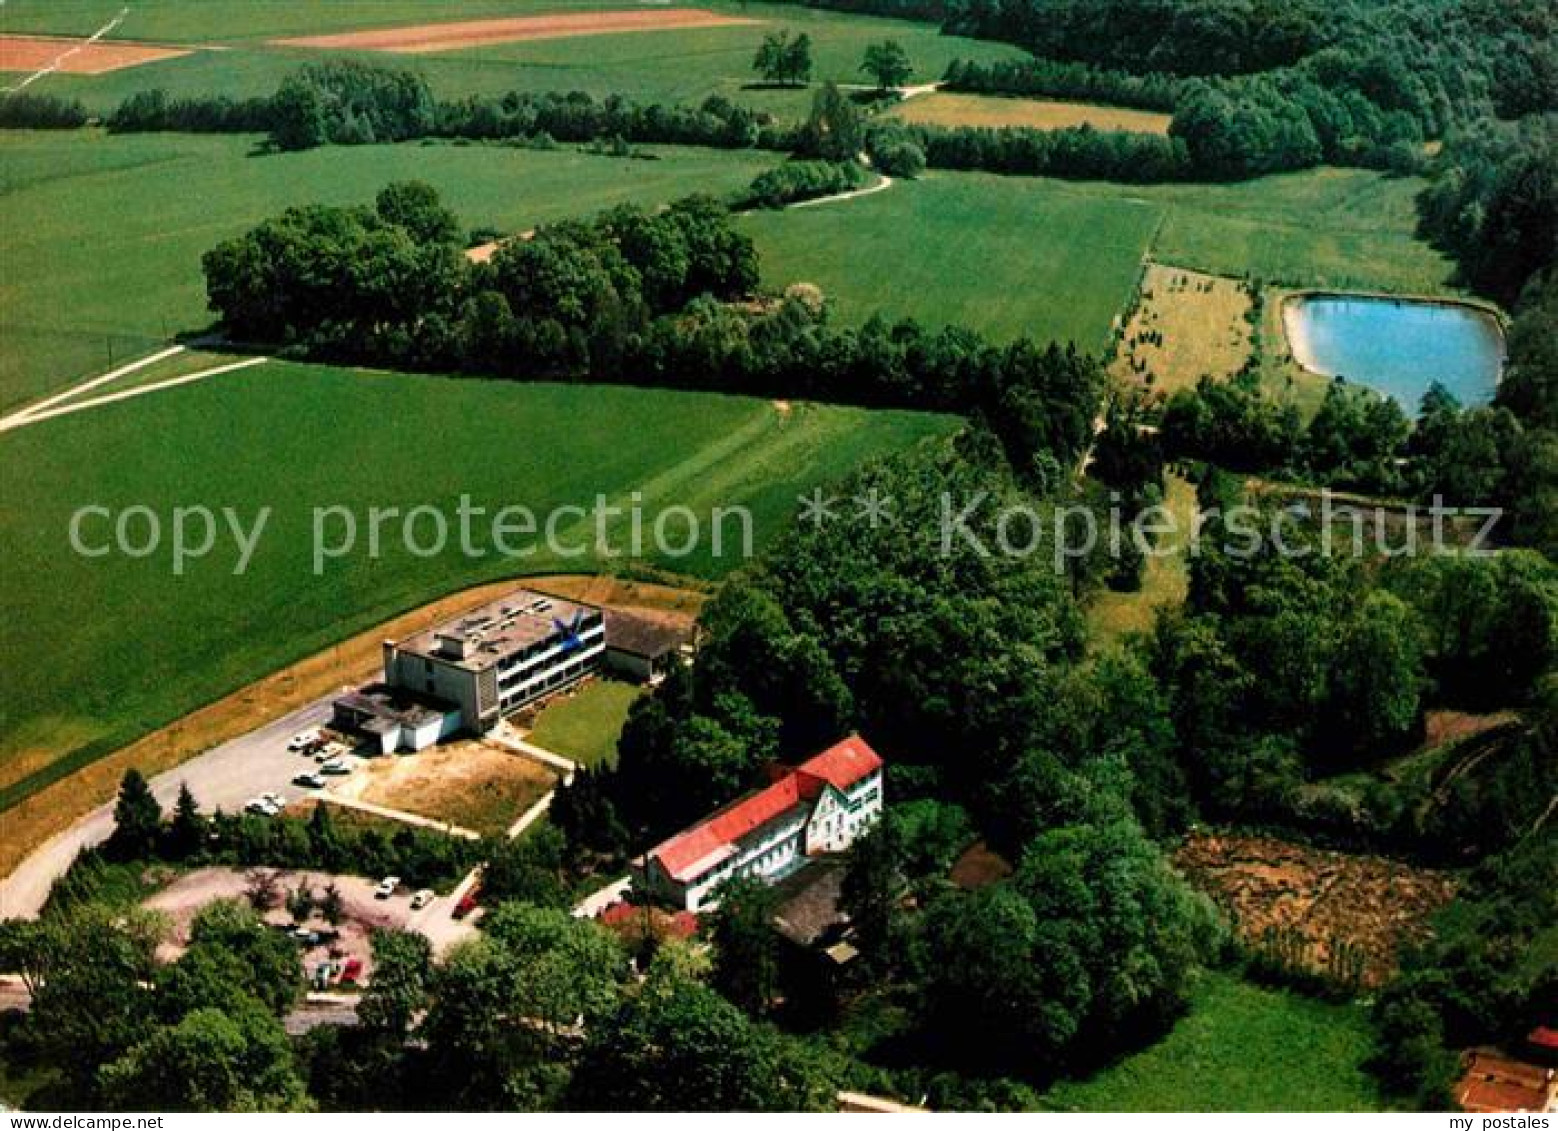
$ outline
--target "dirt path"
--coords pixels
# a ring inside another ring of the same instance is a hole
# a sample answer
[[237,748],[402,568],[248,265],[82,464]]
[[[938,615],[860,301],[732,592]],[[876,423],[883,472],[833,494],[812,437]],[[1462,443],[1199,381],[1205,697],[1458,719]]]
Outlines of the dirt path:
[[175,377],[166,380],[106,394],[83,401],[40,410],[36,408],[20,416],[13,415],[0,422],[0,432],[39,423],[46,420],[189,384],[225,374],[255,367],[269,361],[267,357],[253,357]]
[[884,174],[877,174],[879,179],[875,184],[866,187],[795,203],[788,206],[790,210],[802,209],[821,205],[838,203],[886,191],[895,183],[893,178]]

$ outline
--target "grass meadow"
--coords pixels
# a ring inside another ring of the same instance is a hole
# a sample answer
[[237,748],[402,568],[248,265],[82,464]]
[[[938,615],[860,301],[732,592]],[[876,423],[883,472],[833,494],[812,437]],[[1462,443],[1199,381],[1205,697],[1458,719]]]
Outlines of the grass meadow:
[[[713,507],[748,507],[757,548],[788,518],[798,495],[867,459],[948,431],[950,420],[927,415],[800,405],[783,414],[763,400],[664,391],[448,379],[273,363],[23,428],[0,437],[0,481],[28,486],[0,503],[0,584],[8,627],[0,659],[0,809],[62,773],[294,660],[450,591],[511,575],[629,565],[594,553],[594,520],[568,517],[557,539],[568,552],[501,557],[484,533],[472,540],[485,557],[465,557],[453,527],[445,553],[418,557],[388,525],[376,558],[367,546],[367,508],[432,504],[453,518],[462,493],[476,506],[525,505],[542,517],[564,503],[590,508],[599,493],[619,503],[641,490],[648,524],[669,505],[689,506],[707,533]],[[71,550],[69,518],[82,505],[150,507],[160,515],[165,539],[174,505],[233,507],[251,525],[262,507],[274,508],[244,576],[233,576],[238,555],[231,540],[175,577],[169,555],[86,557]],[[313,507],[351,507],[361,527],[357,552],[313,572]],[[707,542],[687,558],[645,554],[643,564],[713,578],[740,564],[741,523],[728,520],[723,557],[714,557]],[[625,518],[608,527],[618,554],[626,552]]]
[[1069,340],[1095,352],[1105,346],[1113,322],[1130,301],[1142,259],[1159,218],[1158,209],[1119,192],[1075,192],[1055,181],[933,171],[916,182],[898,182],[885,192],[835,204],[751,215],[748,223],[762,255],[765,282],[778,286],[801,280],[819,285],[845,321],[860,321],[871,315],[912,316],[931,324],[962,324],[1003,339],[1027,335],[1040,340]]
[[974,94],[939,92],[909,99],[890,111],[891,115],[913,123],[952,126],[992,127],[1024,127],[1049,130],[1089,126],[1098,130],[1166,134],[1171,120],[1170,114],[1128,108],[1033,98],[999,97]]
[[1142,1112],[1379,1111],[1385,1103],[1363,1065],[1374,1049],[1366,1013],[1359,1006],[1329,1004],[1284,991],[1259,988],[1224,974],[1206,974],[1194,995],[1189,1012],[1164,1039],[1083,1081],[1059,1083],[1044,1095],[1047,1108],[1060,1111]]
[[1072,340],[1085,349],[1101,349],[1134,294],[1143,257],[1218,274],[1313,287],[1355,287],[1413,293],[1451,293],[1449,260],[1414,238],[1413,198],[1423,182],[1357,170],[1322,169],[1229,185],[1125,185],[936,171],[859,200],[753,215],[748,222],[763,254],[765,279],[771,286],[806,280],[822,286],[843,319],[857,322],[874,313],[969,325],[1002,339],[1024,334],[1043,340]]
[[516,230],[628,201],[655,204],[696,191],[722,193],[743,186],[775,160],[770,153],[658,148],[659,161],[621,160],[564,149],[542,152],[494,146],[420,145],[324,148],[303,153],[251,156],[252,137],[159,134],[111,137],[96,130],[63,133],[0,131],[0,191],[5,203],[0,232],[7,267],[0,280],[0,408],[13,406],[110,368],[109,363],[150,352],[167,336],[207,325],[201,255],[220,240],[239,233],[289,205],[368,203],[388,181],[415,177],[434,184],[467,225]]
[[[762,22],[755,25],[657,31],[521,42],[424,55],[351,54],[421,71],[441,98],[512,91],[584,90],[598,95],[617,93],[646,100],[697,101],[717,92],[788,117],[804,112],[809,92],[753,89],[752,57],[764,34],[780,27],[806,32],[813,39],[814,79],[865,82],[859,68],[866,43],[892,37],[906,46],[920,82],[939,79],[953,58],[988,60],[1019,56],[1017,48],[940,34],[935,25],[732,0],[692,3],[685,4]],[[632,8],[628,0],[479,0],[461,4],[457,15],[437,0],[358,0],[350,4],[299,4],[285,0],[154,0],[136,4],[114,34],[118,38],[212,46],[184,57],[98,76],[48,76],[33,88],[79,97],[95,108],[109,108],[131,92],[159,87],[178,95],[225,93],[240,96],[270,93],[284,75],[302,63],[326,57],[322,50],[269,45],[272,38],[422,23],[579,10]],[[13,0],[0,11],[0,31],[87,34],[109,21],[122,5],[116,0]]]

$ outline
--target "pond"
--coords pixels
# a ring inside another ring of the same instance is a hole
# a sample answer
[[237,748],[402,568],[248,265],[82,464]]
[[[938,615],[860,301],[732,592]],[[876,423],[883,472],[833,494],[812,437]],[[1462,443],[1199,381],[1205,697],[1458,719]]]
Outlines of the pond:
[[1357,296],[1315,295],[1290,299],[1283,308],[1284,328],[1294,356],[1304,369],[1370,387],[1396,399],[1411,414],[1415,414],[1422,396],[1435,381],[1447,388],[1464,406],[1487,404],[1494,395],[1505,353],[1502,329],[1493,314],[1467,305]]

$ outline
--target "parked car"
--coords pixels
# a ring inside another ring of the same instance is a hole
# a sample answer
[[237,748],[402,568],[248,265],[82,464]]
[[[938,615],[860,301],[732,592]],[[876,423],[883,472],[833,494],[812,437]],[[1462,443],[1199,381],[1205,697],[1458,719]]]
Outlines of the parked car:
[[352,771],[352,766],[339,757],[333,757],[322,763],[319,767],[319,772],[326,775],[341,776],[349,775]]
[[428,889],[421,889],[413,895],[410,905],[412,910],[418,910],[424,907],[432,901],[434,897],[434,892]]
[[261,795],[261,800],[279,809],[284,808],[286,803],[283,797],[274,791],[270,791]]
[[321,940],[320,932],[304,927],[299,927],[292,931],[292,938],[296,941],[307,946],[317,945]]
[[375,899],[388,899],[394,894],[400,883],[400,878],[396,876],[388,876],[381,880],[374,890]]
[[478,907],[478,892],[474,890],[462,897],[452,913],[452,918],[460,921],[465,918]]
[[320,789],[325,787],[327,783],[318,773],[305,772],[296,776],[293,780],[293,784],[312,789]]
[[253,798],[245,804],[244,811],[253,815],[266,816],[274,816],[276,812],[267,801],[261,798]]
[[319,734],[318,730],[309,730],[297,734],[289,741],[287,749],[291,752],[302,752],[313,746],[318,742]]
[[363,964],[360,958],[353,957],[346,959],[340,978],[341,983],[347,985],[355,985],[361,977],[363,970]]

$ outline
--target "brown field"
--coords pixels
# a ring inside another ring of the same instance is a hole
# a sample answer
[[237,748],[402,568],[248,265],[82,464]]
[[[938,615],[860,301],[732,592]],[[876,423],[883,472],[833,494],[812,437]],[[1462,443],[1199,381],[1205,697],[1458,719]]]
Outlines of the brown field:
[[1253,342],[1251,324],[1246,316],[1251,308],[1251,297],[1239,280],[1153,263],[1147,266],[1142,282],[1141,297],[1124,331],[1112,369],[1118,378],[1167,395],[1183,389],[1192,389],[1202,375],[1227,380],[1239,371],[1249,359]]
[[1088,125],[1097,130],[1167,134],[1171,115],[1141,110],[1074,102],[942,92],[937,92],[909,99],[893,109],[890,114],[906,121],[931,125],[990,127],[1026,127],[1044,130],[1066,129]]
[[1176,863],[1194,885],[1208,893],[1228,914],[1236,931],[1247,942],[1258,945],[1266,931],[1295,929],[1309,941],[1308,957],[1317,971],[1325,971],[1333,940],[1343,940],[1364,950],[1363,984],[1375,987],[1390,978],[1402,947],[1423,940],[1429,932],[1429,917],[1452,898],[1458,882],[1451,874],[1407,865],[1383,858],[1326,851],[1269,837],[1200,833],[1191,835],[1176,855]]
[[371,803],[456,825],[490,836],[500,836],[533,804],[556,785],[556,775],[537,762],[478,740],[460,740],[412,754],[374,758],[333,791]]
[[315,48],[367,50],[409,54],[441,52],[506,43],[594,35],[748,24],[762,22],[691,8],[666,8],[658,9],[575,13],[455,22],[276,40],[280,45]]
[[32,73],[48,67],[62,74],[97,75],[189,54],[189,50],[107,41],[88,43],[84,40],[61,37],[44,37],[4,35],[0,37],[0,71]]
[[361,682],[380,670],[383,638],[402,638],[499,596],[522,583],[554,595],[628,607],[658,609],[696,615],[709,593],[656,584],[587,575],[561,575],[536,578],[516,578],[467,589],[395,618],[253,683],[160,729],[32,795],[3,813],[5,836],[0,838],[0,875],[8,875],[35,847],[113,797],[125,771],[134,766],[150,777],[346,685]]

